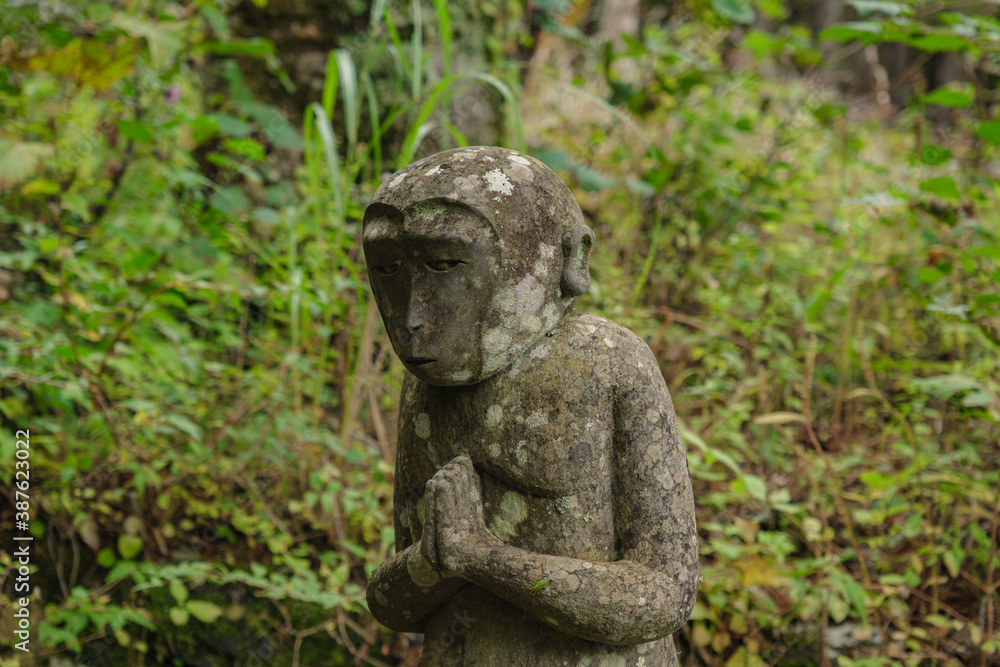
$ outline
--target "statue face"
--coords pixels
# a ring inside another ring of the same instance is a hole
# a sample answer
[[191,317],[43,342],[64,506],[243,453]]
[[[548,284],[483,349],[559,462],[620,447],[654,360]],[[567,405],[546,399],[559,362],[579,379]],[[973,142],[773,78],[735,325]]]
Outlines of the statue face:
[[491,228],[479,214],[462,206],[423,202],[408,209],[402,217],[383,215],[370,220],[365,227],[364,246],[372,289],[393,347],[406,368],[418,378],[432,385],[449,386],[470,384],[483,380],[483,323],[491,308],[499,271],[499,249]]

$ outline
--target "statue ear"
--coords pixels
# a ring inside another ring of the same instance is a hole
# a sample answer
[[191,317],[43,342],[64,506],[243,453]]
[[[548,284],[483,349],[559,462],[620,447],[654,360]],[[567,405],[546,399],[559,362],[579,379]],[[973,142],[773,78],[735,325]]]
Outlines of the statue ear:
[[562,298],[573,298],[586,293],[590,286],[589,257],[596,237],[588,226],[579,225],[566,232],[562,240],[563,267],[560,287]]

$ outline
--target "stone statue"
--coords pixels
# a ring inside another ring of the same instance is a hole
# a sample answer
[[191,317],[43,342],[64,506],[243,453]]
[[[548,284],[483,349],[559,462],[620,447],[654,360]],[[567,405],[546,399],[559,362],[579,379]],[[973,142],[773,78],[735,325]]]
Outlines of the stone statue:
[[377,620],[394,630],[426,633],[422,665],[531,666],[621,665],[653,667],[679,664],[671,635],[687,620],[695,600],[698,577],[698,546],[690,476],[674,410],[655,357],[637,335],[607,319],[571,310],[590,283],[588,258],[594,239],[571,192],[553,172],[533,158],[495,146],[448,150],[410,165],[383,182],[365,213],[363,240],[372,289],[393,347],[407,371],[402,385],[394,501],[396,552],[373,573],[366,597]]

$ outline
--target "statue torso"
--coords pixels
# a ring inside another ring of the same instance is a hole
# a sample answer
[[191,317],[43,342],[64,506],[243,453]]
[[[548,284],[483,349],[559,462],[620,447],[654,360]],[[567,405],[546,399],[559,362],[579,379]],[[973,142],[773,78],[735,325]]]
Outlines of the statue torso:
[[[403,390],[397,471],[406,500],[405,522],[416,541],[421,532],[419,503],[424,485],[435,471],[460,453],[470,455],[481,478],[485,520],[491,532],[505,543],[530,551],[599,562],[617,560],[613,497],[615,444],[614,361],[617,340],[624,328],[593,315],[570,313],[556,329],[509,369],[471,387],[433,387],[408,377]],[[457,665],[560,665],[578,650],[581,665],[670,665],[676,662],[671,638],[639,646],[605,647],[561,633],[484,590],[469,583],[436,613],[427,626],[424,664]],[[559,661],[546,663],[546,654]]]

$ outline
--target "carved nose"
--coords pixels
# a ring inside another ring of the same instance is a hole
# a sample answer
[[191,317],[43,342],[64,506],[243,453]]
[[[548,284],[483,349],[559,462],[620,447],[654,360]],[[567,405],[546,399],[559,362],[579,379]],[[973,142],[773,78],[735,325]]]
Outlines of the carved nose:
[[419,302],[415,301],[410,303],[405,322],[405,327],[408,333],[412,334],[423,327],[425,323],[425,319],[423,315],[421,306]]

